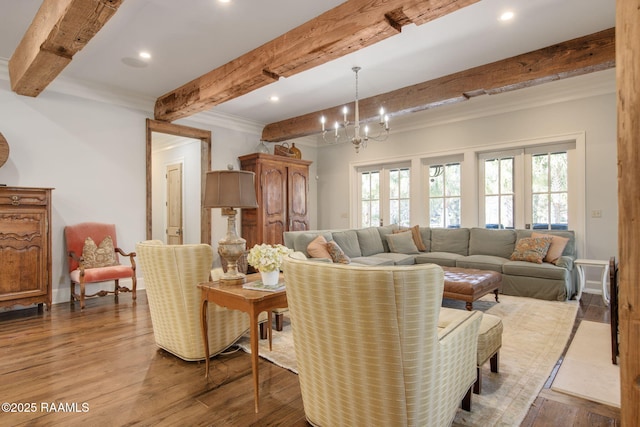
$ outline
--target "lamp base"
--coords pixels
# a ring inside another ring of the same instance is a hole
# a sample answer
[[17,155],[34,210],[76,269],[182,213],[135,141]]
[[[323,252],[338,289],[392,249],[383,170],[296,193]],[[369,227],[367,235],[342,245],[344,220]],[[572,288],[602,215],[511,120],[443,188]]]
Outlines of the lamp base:
[[226,287],[230,287],[239,286],[245,283],[246,283],[246,278],[244,275],[243,277],[233,278],[228,278],[220,277],[219,282],[220,286]]

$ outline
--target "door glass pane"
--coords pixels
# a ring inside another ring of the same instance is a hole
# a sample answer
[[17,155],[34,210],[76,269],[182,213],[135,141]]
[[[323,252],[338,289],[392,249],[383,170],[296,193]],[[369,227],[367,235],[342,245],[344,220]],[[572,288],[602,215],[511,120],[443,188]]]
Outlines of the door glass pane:
[[487,228],[496,228],[500,225],[499,208],[499,196],[486,196],[485,199],[485,220]]
[[514,159],[512,158],[506,158],[500,160],[500,171],[501,193],[513,193],[514,185],[513,181],[514,181],[513,169]]
[[553,192],[566,192],[568,189],[568,168],[567,155],[566,151],[561,153],[552,153],[550,156],[550,172],[551,186],[550,190]]
[[548,154],[542,155],[536,155],[532,156],[532,192],[546,192],[548,189],[549,165],[548,164]]
[[389,184],[390,198],[395,199],[399,198],[399,187],[400,175],[398,170],[394,170],[389,171]]
[[460,196],[460,174],[461,166],[458,162],[458,164],[451,164],[446,166],[446,196]]
[[399,203],[400,202],[396,199],[394,200],[390,200],[390,224],[400,224]]
[[[562,225],[568,225],[568,193],[557,193],[551,195],[551,204],[550,208],[551,222],[553,226],[553,224]],[[556,227],[551,228],[564,228],[562,227]]]
[[460,228],[460,200],[459,196],[454,198],[450,198],[446,199],[447,203],[446,208],[446,228]]
[[500,228],[514,228],[514,217],[513,213],[514,197],[511,195],[505,195],[501,197],[501,219]]
[[494,195],[499,193],[499,163],[497,159],[490,160],[485,160],[485,194],[490,195]]
[[428,169],[430,170],[429,187],[429,191],[430,197],[442,197],[444,194],[444,175],[441,171],[438,175],[438,172],[435,166],[432,166]]
[[409,169],[401,169],[399,172],[400,183],[399,187],[400,191],[400,198],[408,199],[410,196],[410,187],[409,182],[410,184]]
[[430,201],[430,227],[437,228],[443,228],[445,224],[444,223],[444,218],[443,214],[444,210],[444,198],[431,198]]

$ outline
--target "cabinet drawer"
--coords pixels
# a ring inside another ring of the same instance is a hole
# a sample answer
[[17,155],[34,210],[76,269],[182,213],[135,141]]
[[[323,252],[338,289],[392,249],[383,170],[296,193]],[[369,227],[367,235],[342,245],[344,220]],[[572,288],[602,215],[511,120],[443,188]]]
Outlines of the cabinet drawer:
[[46,190],[36,189],[32,190],[5,188],[0,188],[0,205],[5,206],[22,206],[26,205],[31,206],[44,206],[48,204],[48,196]]

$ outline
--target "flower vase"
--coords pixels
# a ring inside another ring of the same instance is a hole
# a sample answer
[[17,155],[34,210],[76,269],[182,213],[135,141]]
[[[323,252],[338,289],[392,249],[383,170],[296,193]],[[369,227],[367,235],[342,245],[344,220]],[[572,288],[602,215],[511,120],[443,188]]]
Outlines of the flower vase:
[[268,272],[260,271],[262,281],[263,285],[268,286],[276,286],[279,280],[279,273],[281,273],[277,270],[276,270]]

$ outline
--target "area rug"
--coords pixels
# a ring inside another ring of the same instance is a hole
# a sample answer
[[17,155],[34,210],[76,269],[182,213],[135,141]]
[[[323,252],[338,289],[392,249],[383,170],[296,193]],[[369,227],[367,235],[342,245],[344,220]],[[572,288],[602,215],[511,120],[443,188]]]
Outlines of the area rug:
[[551,389],[556,391],[612,406],[619,408],[621,396],[620,383],[620,371],[619,366],[612,363],[611,354],[611,336],[610,325],[606,323],[600,323],[582,320],[552,384]]
[[[491,294],[474,303],[474,309],[489,313],[502,318],[503,324],[503,344],[500,354],[500,373],[491,373],[488,363],[482,369],[483,381],[481,395],[473,395],[471,413],[458,409],[453,426],[518,426],[521,422],[560,358],[568,340],[574,323],[578,307],[576,301],[566,302],[547,301],[500,295],[500,303],[496,303]],[[296,372],[296,364],[290,325],[285,315],[285,325],[282,332],[273,331],[273,351],[269,352],[267,340],[260,340],[260,356],[286,369]],[[464,301],[445,300],[443,305],[454,308],[464,309]],[[250,353],[250,343],[247,335],[237,342],[243,350]]]

